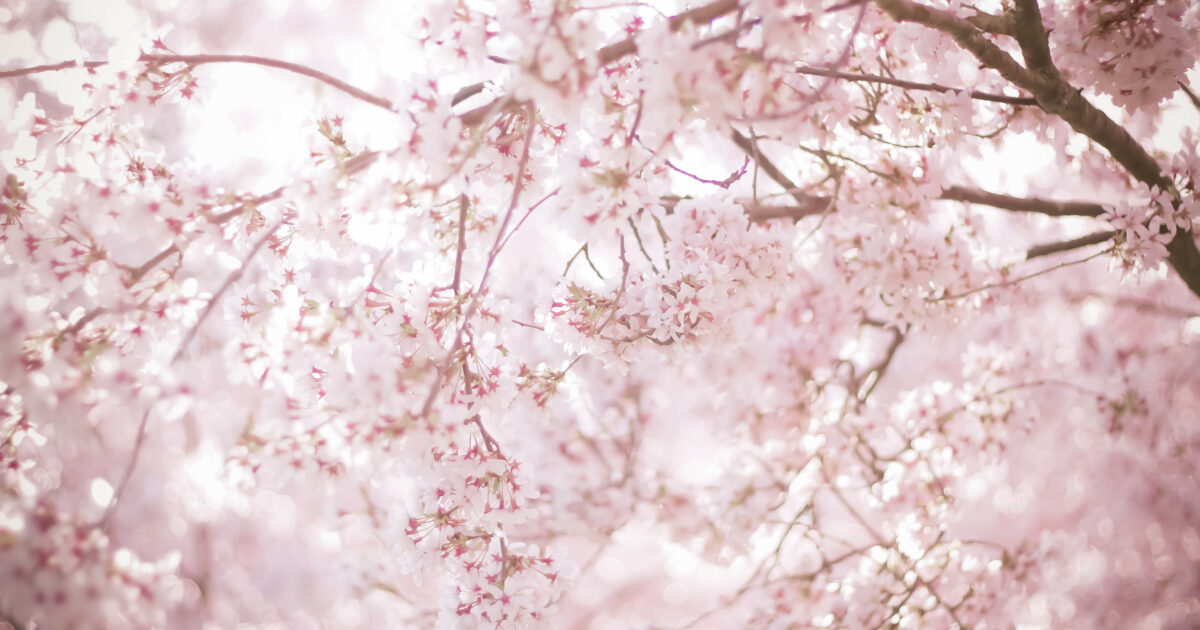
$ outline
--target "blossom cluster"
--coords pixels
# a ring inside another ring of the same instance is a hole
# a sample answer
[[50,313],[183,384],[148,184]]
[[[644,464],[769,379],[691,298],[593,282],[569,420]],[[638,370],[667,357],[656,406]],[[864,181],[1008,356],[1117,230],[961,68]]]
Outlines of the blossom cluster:
[[[1045,10],[1054,58],[1066,78],[1134,111],[1127,133],[1162,165],[1157,189],[1133,183],[1118,154],[1036,105],[936,24],[1005,25],[1012,8],[1002,3],[924,2],[938,24],[893,18],[887,2],[716,0],[704,4],[441,0],[410,6],[364,0],[338,12],[316,3],[215,1],[202,13],[130,0],[99,16],[91,3],[17,3],[0,14],[18,35],[0,42],[0,366],[0,623],[26,628],[300,627],[575,628],[1192,627],[1200,617],[1200,457],[1200,318],[1186,284],[1163,274],[1128,284],[1075,250],[1076,230],[1093,229],[1129,268],[1146,271],[1194,242],[1200,162],[1188,119],[1181,149],[1168,155],[1150,131],[1167,119],[1159,103],[1195,63],[1198,11],[1180,0],[1051,3]],[[129,12],[179,21],[168,49],[164,32],[128,42]],[[296,59],[197,54],[241,41]],[[29,66],[9,74],[6,42],[26,41],[12,62]],[[1008,46],[1001,28],[978,37]]]
[[629,361],[629,348],[647,348],[649,344],[687,348],[721,346],[735,341],[739,331],[753,324],[754,313],[779,295],[791,271],[780,232],[767,227],[752,225],[739,204],[719,199],[687,199],[677,202],[665,217],[655,220],[661,239],[661,268],[648,254],[639,261],[632,244],[624,245],[623,266],[618,287],[607,287],[605,296],[570,283],[549,311],[553,329],[565,342],[599,354]]
[[1175,92],[1200,53],[1200,9],[1185,0],[1140,0],[1129,2],[1108,1],[1065,0],[1052,3],[1045,13],[1056,62],[1065,69],[1072,80],[1110,96],[1116,104],[1130,111],[1154,106]]

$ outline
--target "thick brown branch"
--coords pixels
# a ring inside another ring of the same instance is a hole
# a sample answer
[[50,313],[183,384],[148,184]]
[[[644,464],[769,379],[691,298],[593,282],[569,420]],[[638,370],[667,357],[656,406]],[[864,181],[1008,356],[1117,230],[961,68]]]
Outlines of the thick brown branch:
[[986,205],[1012,211],[1037,213],[1052,216],[1080,216],[1097,217],[1105,212],[1104,207],[1097,203],[1070,201],[1055,201],[1032,197],[1024,198],[999,194],[977,189],[954,186],[944,190],[940,198],[946,200],[960,201]]
[[994,15],[975,9],[976,14],[967,18],[967,21],[976,27],[985,32],[998,35],[1013,35],[1013,23],[1009,16],[1005,15]]
[[1026,65],[1030,70],[1056,79],[1060,78],[1052,60],[1049,48],[1048,38],[1036,0],[1016,0],[1014,13],[1014,26],[1013,33],[1021,49]]
[[1111,239],[1116,234],[1111,229],[1092,233],[1078,238],[1035,246],[1029,249],[1026,254],[1026,260],[1048,255],[1069,251],[1083,247],[1103,243]]
[[[1132,136],[1129,132],[1091,104],[1081,93],[1062,78],[1052,65],[1047,48],[1043,50],[1045,33],[1036,9],[1036,0],[1022,0],[1016,16],[1023,24],[1016,30],[1025,57],[1035,71],[1025,69],[969,22],[949,12],[915,4],[906,0],[875,0],[878,6],[898,21],[915,22],[945,33],[974,55],[981,63],[998,71],[1007,79],[1034,96],[1043,110],[1064,120],[1075,130],[1100,145],[1135,178],[1148,186],[1177,194],[1170,180],[1164,176],[1157,162]],[[1169,262],[1194,294],[1200,296],[1200,255],[1191,232],[1180,231],[1168,245]]]
[[915,22],[942,32],[950,36],[965,49],[970,52],[983,64],[998,71],[1004,78],[1036,95],[1035,91],[1024,85],[1030,82],[1030,73],[1007,53],[991,41],[975,26],[969,21],[960,18],[952,13],[913,3],[906,0],[875,0],[876,4],[894,19],[901,22]]
[[[1027,198],[1005,195],[978,189],[955,186],[943,190],[938,199],[985,205],[1008,211],[1041,214],[1054,217],[1069,216],[1098,217],[1106,211],[1101,204],[1081,201],[1057,201],[1033,197]],[[745,207],[753,220],[761,221],[778,218],[791,218],[796,220],[822,212],[829,202],[827,197],[801,194],[798,205],[749,205]],[[788,186],[792,183],[768,161],[771,169],[763,168],[780,186]]]
[[[903,89],[944,93],[960,90],[938,84],[922,83],[891,78],[884,76],[844,72],[804,65],[798,65],[794,69],[798,74],[812,75],[859,82],[892,85]],[[1037,100],[1031,97],[1019,97],[988,93],[975,90],[971,90],[969,94],[973,99],[1022,106],[1037,106]]]

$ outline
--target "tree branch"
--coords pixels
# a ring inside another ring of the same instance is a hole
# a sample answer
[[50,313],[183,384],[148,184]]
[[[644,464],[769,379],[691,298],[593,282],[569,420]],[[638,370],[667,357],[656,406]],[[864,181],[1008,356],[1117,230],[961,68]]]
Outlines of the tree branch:
[[906,0],[875,0],[876,4],[894,19],[900,22],[913,22],[924,25],[949,35],[961,46],[970,52],[983,64],[998,71],[1004,78],[1036,95],[1035,91],[1025,86],[1029,81],[1029,72],[1006,52],[988,39],[980,30],[969,21],[959,18],[952,13],[913,3]]
[[[167,54],[148,54],[144,53],[139,56],[138,61],[149,64],[159,64],[182,63],[192,66],[215,63],[238,63],[264,66],[283,70],[318,80],[355,98],[388,110],[395,112],[395,105],[389,100],[370,93],[333,76],[303,65],[271,58],[251,55],[211,54],[185,55]],[[109,61],[92,61],[80,63],[75,61],[67,61],[62,63],[43,65],[0,72],[0,79],[11,78],[73,68],[94,68],[108,65]]]
[[292,218],[286,213],[278,220],[255,242],[247,253],[242,259],[240,265],[234,269],[210,299],[202,312],[181,341],[169,363],[173,364],[184,356],[190,343],[218,304],[223,295],[242,275],[250,265],[254,257],[282,225]]
[[955,294],[950,294],[935,298],[927,298],[926,302],[937,302],[960,299],[982,291],[1011,286],[1042,275],[1070,266],[1086,263],[1110,251],[1111,247],[1100,251],[1081,259],[1067,261],[1029,274],[1008,280],[983,285]]
[[[793,70],[799,74],[812,75],[859,82],[890,85],[911,90],[940,92],[938,93],[955,92],[962,90],[937,84],[915,82],[876,75],[862,74],[844,72],[804,65],[797,65]],[[972,99],[1022,106],[1037,106],[1037,100],[1031,97],[1017,97],[983,92],[972,89],[969,93]]]
[[[738,7],[738,0],[716,0],[715,2],[692,9],[673,16],[668,20],[670,29],[675,32],[688,23],[701,23],[708,22],[735,11]],[[499,105],[501,111],[518,108],[521,104],[510,99],[505,103],[506,97],[502,96],[488,103],[462,114],[460,118],[465,126],[477,126],[487,119],[487,114]],[[635,37],[628,37],[622,40],[601,48],[597,55],[597,60],[600,66],[607,65],[627,56],[638,53]]]
[[[1073,216],[1098,217],[1106,211],[1100,203],[1077,201],[1058,201],[1032,197],[1027,198],[1004,195],[983,190],[958,186],[944,189],[938,199],[984,205],[1008,211],[1041,214],[1054,217]],[[797,220],[804,217],[820,213],[829,202],[827,197],[799,193],[798,205],[779,205],[751,204],[745,206],[753,219],[760,221],[778,218],[791,218]],[[791,181],[769,162],[765,160],[764,171],[782,186],[789,186],[792,191],[796,190]]]
[[1117,233],[1112,230],[1103,230],[1073,239],[1034,246],[1027,250],[1026,260],[1080,248],[1091,245],[1103,243],[1111,239]]
[[1105,212],[1105,208],[1099,203],[1072,201],[1054,201],[1034,197],[1024,198],[998,194],[982,190],[954,186],[944,190],[939,199],[986,205],[1010,211],[1036,213],[1052,216],[1077,216],[1098,217]]
[[1200,98],[1190,88],[1186,83],[1180,81],[1178,84],[1196,109],[1200,112]]
[[892,338],[887,347],[883,357],[868,369],[862,378],[855,384],[856,398],[858,405],[864,403],[877,386],[892,362],[899,347],[906,337],[905,332],[897,327],[891,327]]
[[748,202],[741,204],[752,222],[762,222],[782,218],[797,220],[809,216],[821,215],[827,205],[814,203],[810,205],[773,205],[757,204]]
[[456,253],[454,273],[452,283],[452,289],[455,295],[459,295],[463,258],[466,247],[466,240],[465,236],[466,226],[467,212],[469,204],[467,196],[464,192],[459,199],[459,213],[458,240]]
[[1061,80],[1060,76],[1053,63],[1049,49],[1048,38],[1036,0],[1016,0],[1013,13],[1014,19],[1013,34],[1021,49],[1026,65],[1030,71]]
[[[1045,31],[1036,8],[1036,0],[1020,0],[1016,18],[1023,22],[1016,30],[1023,53],[1034,72],[1023,68],[1009,55],[989,40],[969,22],[949,12],[915,4],[906,0],[874,0],[878,6],[898,21],[918,23],[947,34],[976,57],[983,64],[998,71],[1005,78],[1034,96],[1043,110],[1062,119],[1074,129],[1100,145],[1135,178],[1152,188],[1169,191],[1178,199],[1178,194],[1169,178],[1164,176],[1157,162],[1132,136],[1129,132],[1091,104],[1082,94],[1062,78],[1054,67],[1044,44]],[[1167,246],[1170,263],[1192,292],[1200,297],[1200,255],[1191,232],[1180,230]]]
[[[692,9],[673,16],[668,20],[669,28],[673,31],[677,31],[689,23],[706,23],[732,12],[738,8],[738,0],[716,0],[715,2]],[[601,48],[597,56],[600,66],[607,65],[629,55],[636,54],[637,48],[634,37],[629,37],[620,41]]]
[[971,24],[985,32],[998,35],[1013,35],[1014,26],[1012,21],[1008,15],[995,15],[972,8],[976,11],[975,15],[966,18]]
[[747,137],[741,134],[737,130],[733,130],[731,136],[734,143],[756,162],[763,172],[790,194],[796,201],[799,208],[812,209],[822,209],[827,206],[829,199],[804,193],[768,158],[756,149],[753,142]]

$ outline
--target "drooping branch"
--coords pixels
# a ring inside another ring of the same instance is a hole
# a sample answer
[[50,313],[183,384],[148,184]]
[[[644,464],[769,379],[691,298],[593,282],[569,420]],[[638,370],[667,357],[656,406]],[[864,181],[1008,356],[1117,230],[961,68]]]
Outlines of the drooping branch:
[[[989,206],[1007,211],[1041,214],[1054,217],[1071,216],[1097,217],[1104,212],[1103,206],[1097,203],[1077,201],[1057,201],[1038,198],[1026,198],[1004,195],[982,190],[959,187],[952,187],[944,190],[938,198],[942,200],[959,201]],[[804,201],[797,205],[779,205],[753,204],[746,207],[753,219],[761,221],[770,219],[785,218],[796,220],[819,213],[829,202],[828,197],[801,194]]]
[[[194,324],[190,327],[180,342],[168,364],[173,365],[185,356],[188,346],[223,296],[236,280],[240,278],[255,256],[281,226],[290,218],[285,214],[254,243],[239,265],[212,296]],[[141,417],[133,446],[130,453],[130,457],[109,503],[98,524],[101,529],[106,531],[119,505],[138,463],[145,439],[153,405],[153,403],[144,410]]]
[[279,228],[293,217],[286,213],[261,235],[242,259],[238,267],[234,269],[208,301],[205,307],[200,313],[196,321],[187,331],[169,362],[175,363],[185,356],[189,345],[201,328],[210,314],[215,310],[223,296],[250,266],[255,256],[268,242]]
[[[794,71],[801,74],[825,77],[856,82],[881,84],[893,86],[908,90],[929,91],[941,93],[962,91],[958,89],[937,84],[916,82],[875,75],[845,72],[805,65],[796,65]],[[1037,106],[1037,100],[1031,97],[1019,97],[988,93],[970,89],[968,93],[972,99],[1022,106]]]
[[[191,66],[218,63],[236,63],[256,65],[279,69],[315,79],[360,100],[394,112],[396,107],[390,100],[370,93],[331,75],[300,64],[267,57],[252,55],[212,54],[181,55],[175,54],[143,54],[138,57],[139,62],[150,64],[161,64],[182,63]],[[91,61],[85,62],[67,61],[60,63],[36,66],[5,71],[0,71],[0,79],[10,78],[74,68],[85,68],[89,69],[107,65],[109,61]]]

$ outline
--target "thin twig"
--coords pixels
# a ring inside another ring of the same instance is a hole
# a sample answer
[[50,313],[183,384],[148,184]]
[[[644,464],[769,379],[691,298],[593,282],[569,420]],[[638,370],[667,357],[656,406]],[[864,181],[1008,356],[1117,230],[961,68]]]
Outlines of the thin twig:
[[1084,263],[1112,251],[1111,247],[1083,258],[1062,263],[1046,268],[1030,274],[1001,282],[982,285],[957,294],[953,294],[935,298],[927,298],[927,302],[936,302],[961,299],[978,292],[1009,286],[1067,267]]
[[874,390],[883,377],[891,363],[899,347],[905,338],[905,333],[898,328],[891,328],[892,338],[882,358],[867,370],[856,396],[858,403],[864,403]]
[[632,231],[639,249],[644,257],[650,265],[653,272],[656,274],[660,273],[652,259],[645,248],[638,229],[634,221],[632,216],[627,217],[627,221]]
[[800,207],[825,208],[828,204],[828,199],[804,193],[766,156],[760,153],[756,143],[736,130],[732,130],[731,137],[735,144],[745,152],[748,156],[752,157],[764,173],[784,189],[790,193]]
[[[794,117],[804,112],[815,103],[821,100],[834,81],[834,77],[827,77],[815,91],[801,99],[799,105],[789,110],[750,117],[738,117],[734,119],[748,122],[755,120],[779,120]],[[841,70],[849,60],[853,49],[854,40],[861,30],[866,13],[867,3],[861,3],[856,20],[848,35],[838,58],[826,69],[836,72]]]
[[283,216],[256,241],[250,250],[243,258],[240,265],[227,277],[225,281],[209,301],[194,325],[190,328],[172,357],[170,363],[174,363],[183,357],[190,343],[218,304],[223,295],[244,272],[256,254],[282,225],[291,218],[290,213]]
[[[889,85],[904,89],[920,91],[929,91],[943,93],[965,91],[961,89],[932,83],[923,83],[892,78],[878,75],[851,73],[805,65],[794,66],[794,71],[800,74],[819,76],[851,81]],[[976,100],[995,102],[1020,106],[1037,106],[1037,100],[1031,97],[1019,97],[988,93],[976,90],[968,90],[969,96]]]
[[1180,81],[1178,84],[1196,109],[1200,112],[1200,99],[1192,89],[1184,82]]
[[130,480],[139,460],[146,433],[149,417],[153,404],[144,411],[139,423],[137,432],[131,454],[122,476],[106,509],[97,526],[102,531],[107,531],[111,519]]
[[613,302],[612,307],[606,318],[596,330],[595,335],[598,337],[605,327],[612,322],[619,308],[621,299],[626,289],[630,265],[626,258],[625,243],[623,234],[621,234],[619,241],[620,251],[619,258],[622,263],[622,274],[621,283],[615,296]]
[[505,237],[499,246],[502,250],[507,244],[507,243],[520,228],[533,212],[545,202],[560,193],[561,187],[548,193],[532,205],[530,207],[514,227]]
[[420,417],[427,418],[449,372],[449,368],[456,355],[463,345],[466,330],[485,293],[485,288],[495,261],[506,239],[506,231],[519,202],[527,170],[536,122],[532,108],[528,107],[525,112],[528,118],[523,147],[514,181],[513,190],[509,205],[488,255],[484,270],[471,301],[462,316],[462,322],[456,331],[454,341],[438,366],[434,380],[423,404]]
[[[168,364],[173,364],[183,357],[188,345],[215,307],[224,293],[236,279],[240,277],[255,255],[281,225],[290,217],[286,215],[270,228],[252,247],[242,261],[240,266],[229,276],[221,287],[213,296],[195,324],[190,328]],[[103,530],[107,528],[125,490],[136,468],[145,439],[148,423],[153,407],[152,403],[144,412],[140,420],[130,459],[98,526]]]
[[[670,31],[677,31],[689,23],[706,23],[732,12],[738,8],[738,0],[717,0],[717,1],[681,13],[668,19]],[[637,48],[636,39],[632,36],[602,48],[598,53],[597,58],[601,66],[612,63],[626,56],[637,54]]]
[[461,193],[459,201],[459,210],[458,241],[455,262],[454,274],[451,287],[455,295],[459,295],[462,268],[464,252],[466,247],[466,240],[465,231],[468,203],[468,199],[465,193]]

